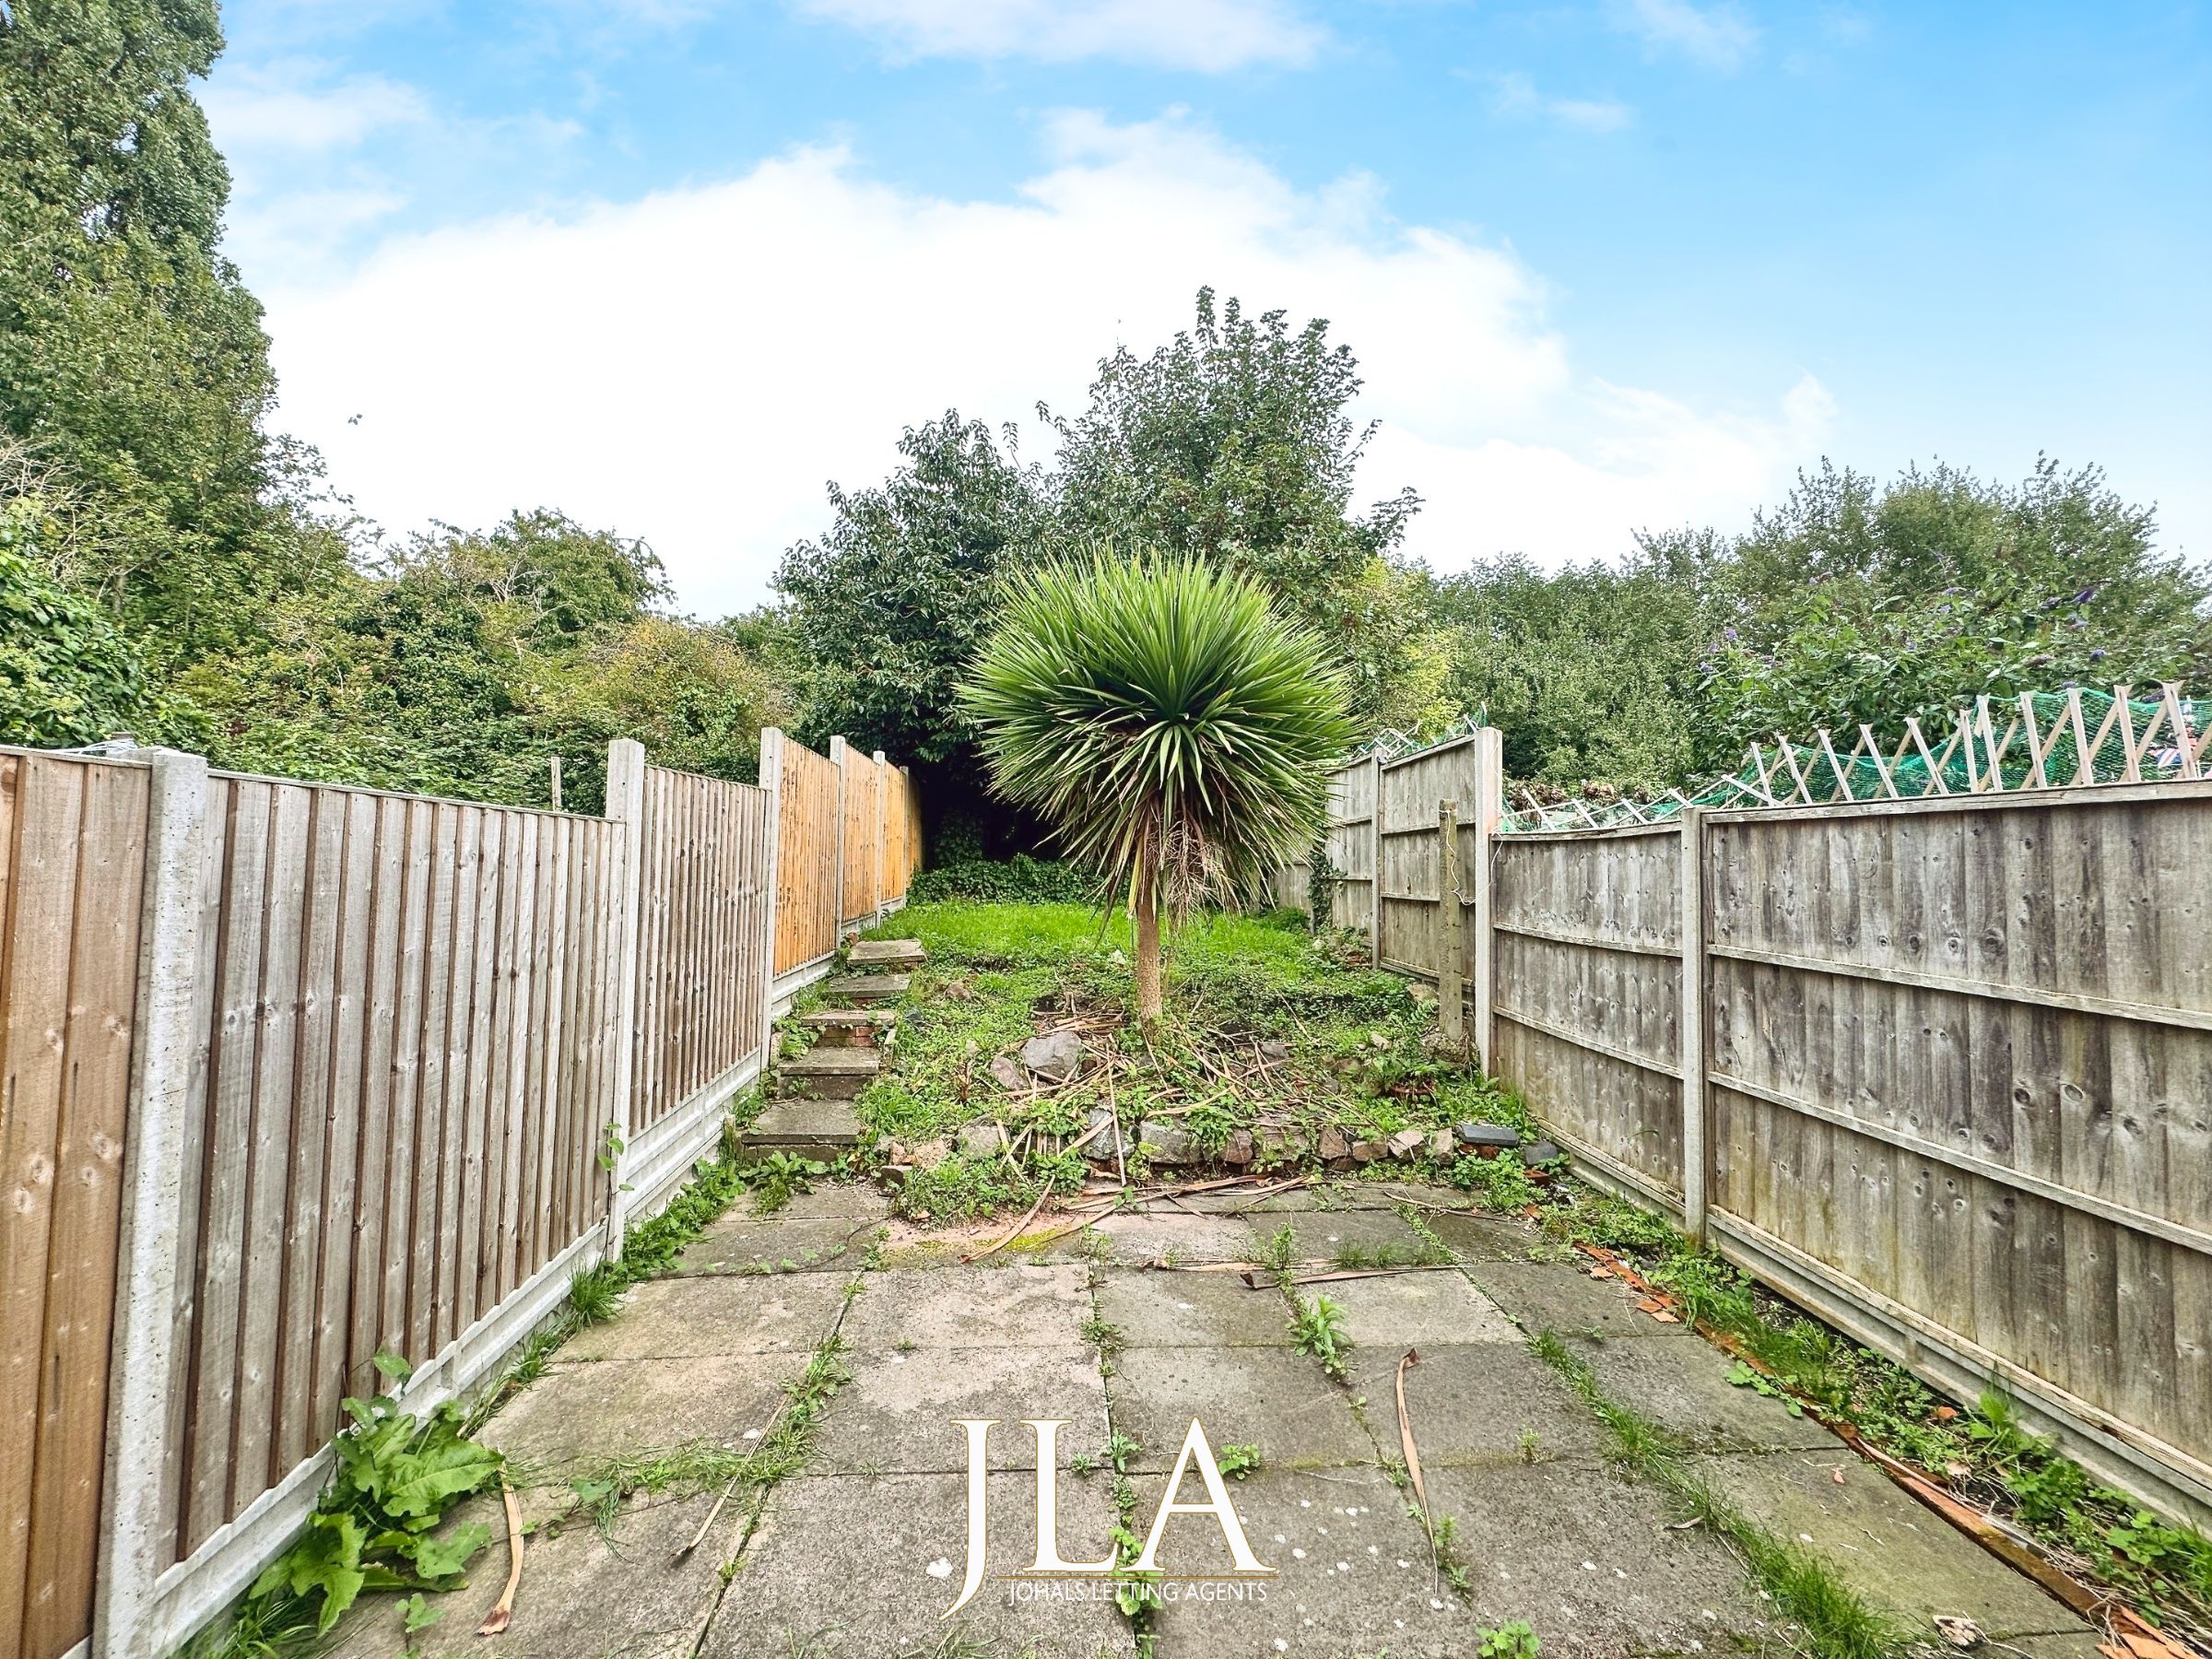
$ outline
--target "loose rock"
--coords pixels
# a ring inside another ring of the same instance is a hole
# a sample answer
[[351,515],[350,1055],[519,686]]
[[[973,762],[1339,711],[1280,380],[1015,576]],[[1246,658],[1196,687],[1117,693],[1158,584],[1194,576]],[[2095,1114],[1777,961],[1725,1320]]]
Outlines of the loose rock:
[[1081,1065],[1083,1050],[1079,1033],[1071,1030],[1058,1030],[1029,1040],[1021,1048],[1021,1063],[1032,1073],[1048,1083],[1064,1082],[1075,1076]]
[[1188,1133],[1173,1123],[1148,1120],[1138,1124],[1137,1140],[1150,1163],[1156,1166],[1177,1166],[1200,1161],[1202,1151]]
[[998,1156],[1002,1146],[999,1129],[990,1122],[974,1122],[961,1126],[958,1133],[959,1150],[963,1157],[972,1160],[989,1159]]
[[1390,1137],[1388,1145],[1390,1153],[1394,1159],[1411,1159],[1419,1151],[1427,1138],[1423,1133],[1417,1129],[1408,1128],[1398,1132]]
[[994,1059],[988,1068],[989,1075],[1009,1092],[1026,1093],[1030,1086],[1029,1074],[1009,1055],[1001,1054]]

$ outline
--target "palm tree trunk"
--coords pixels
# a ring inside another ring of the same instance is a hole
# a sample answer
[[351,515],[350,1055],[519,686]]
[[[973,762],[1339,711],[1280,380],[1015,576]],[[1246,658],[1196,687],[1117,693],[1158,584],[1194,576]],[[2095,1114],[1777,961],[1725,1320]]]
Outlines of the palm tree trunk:
[[1135,946],[1134,973],[1139,1020],[1147,1029],[1157,1025],[1163,1014],[1160,927],[1157,895],[1149,881],[1140,881],[1135,910]]

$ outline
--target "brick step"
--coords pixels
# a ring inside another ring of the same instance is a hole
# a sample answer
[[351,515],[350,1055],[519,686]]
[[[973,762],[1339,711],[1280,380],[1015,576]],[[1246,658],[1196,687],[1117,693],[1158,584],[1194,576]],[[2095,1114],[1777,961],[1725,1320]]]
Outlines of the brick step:
[[882,1043],[897,1022],[897,1012],[887,1008],[836,1008],[815,1010],[796,1017],[797,1023],[816,1032],[818,1047],[849,1047],[869,1049]]
[[740,1164],[751,1164],[778,1152],[822,1162],[840,1161],[858,1146],[861,1126],[853,1107],[841,1100],[794,1099],[773,1102],[741,1136],[736,1158]]
[[927,959],[920,941],[913,939],[859,940],[849,947],[847,962],[853,969],[892,970],[910,970],[920,967]]
[[895,1000],[905,994],[911,986],[911,977],[903,973],[863,973],[836,976],[821,982],[822,994],[832,1002],[839,1004],[870,1004]]
[[775,1073],[778,1096],[807,1095],[827,1100],[851,1100],[881,1072],[882,1053],[875,1048],[841,1045],[818,1045],[803,1054],[776,1062]]

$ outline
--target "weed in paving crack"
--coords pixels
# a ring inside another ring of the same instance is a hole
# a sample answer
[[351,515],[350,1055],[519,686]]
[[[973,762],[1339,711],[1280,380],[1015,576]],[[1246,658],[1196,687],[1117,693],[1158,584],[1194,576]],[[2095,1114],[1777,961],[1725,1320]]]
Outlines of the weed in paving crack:
[[1288,1328],[1297,1350],[1316,1359],[1329,1376],[1340,1381],[1344,1378],[1351,1343],[1342,1325],[1342,1307],[1326,1297],[1318,1297],[1309,1304],[1292,1294],[1294,1314]]
[[1555,1370],[1607,1429],[1615,1456],[1630,1474],[1661,1490],[1736,1550],[1759,1587],[1804,1629],[1809,1651],[1818,1659],[1897,1659],[1910,1645],[1897,1622],[1859,1597],[1825,1559],[1752,1522],[1686,1465],[1666,1431],[1605,1395],[1589,1364],[1569,1351],[1557,1336],[1547,1331],[1531,1340],[1532,1351]]

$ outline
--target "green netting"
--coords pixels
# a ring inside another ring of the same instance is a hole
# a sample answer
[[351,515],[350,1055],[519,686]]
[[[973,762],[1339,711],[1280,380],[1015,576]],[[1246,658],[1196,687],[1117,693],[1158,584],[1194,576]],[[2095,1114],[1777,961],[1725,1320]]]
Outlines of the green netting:
[[2205,775],[2212,761],[2212,699],[2131,695],[2123,709],[2115,694],[2069,689],[1986,701],[1957,713],[1947,727],[1878,735],[1871,745],[1864,735],[1846,745],[1823,733],[1808,743],[1780,738],[1753,747],[1740,771],[1688,795],[1678,792],[1649,801],[1579,796],[1547,804],[1524,792],[1508,805],[1500,830],[1526,831],[1670,822],[1687,806],[1735,807],[1868,801],[2136,780],[2150,782]]

